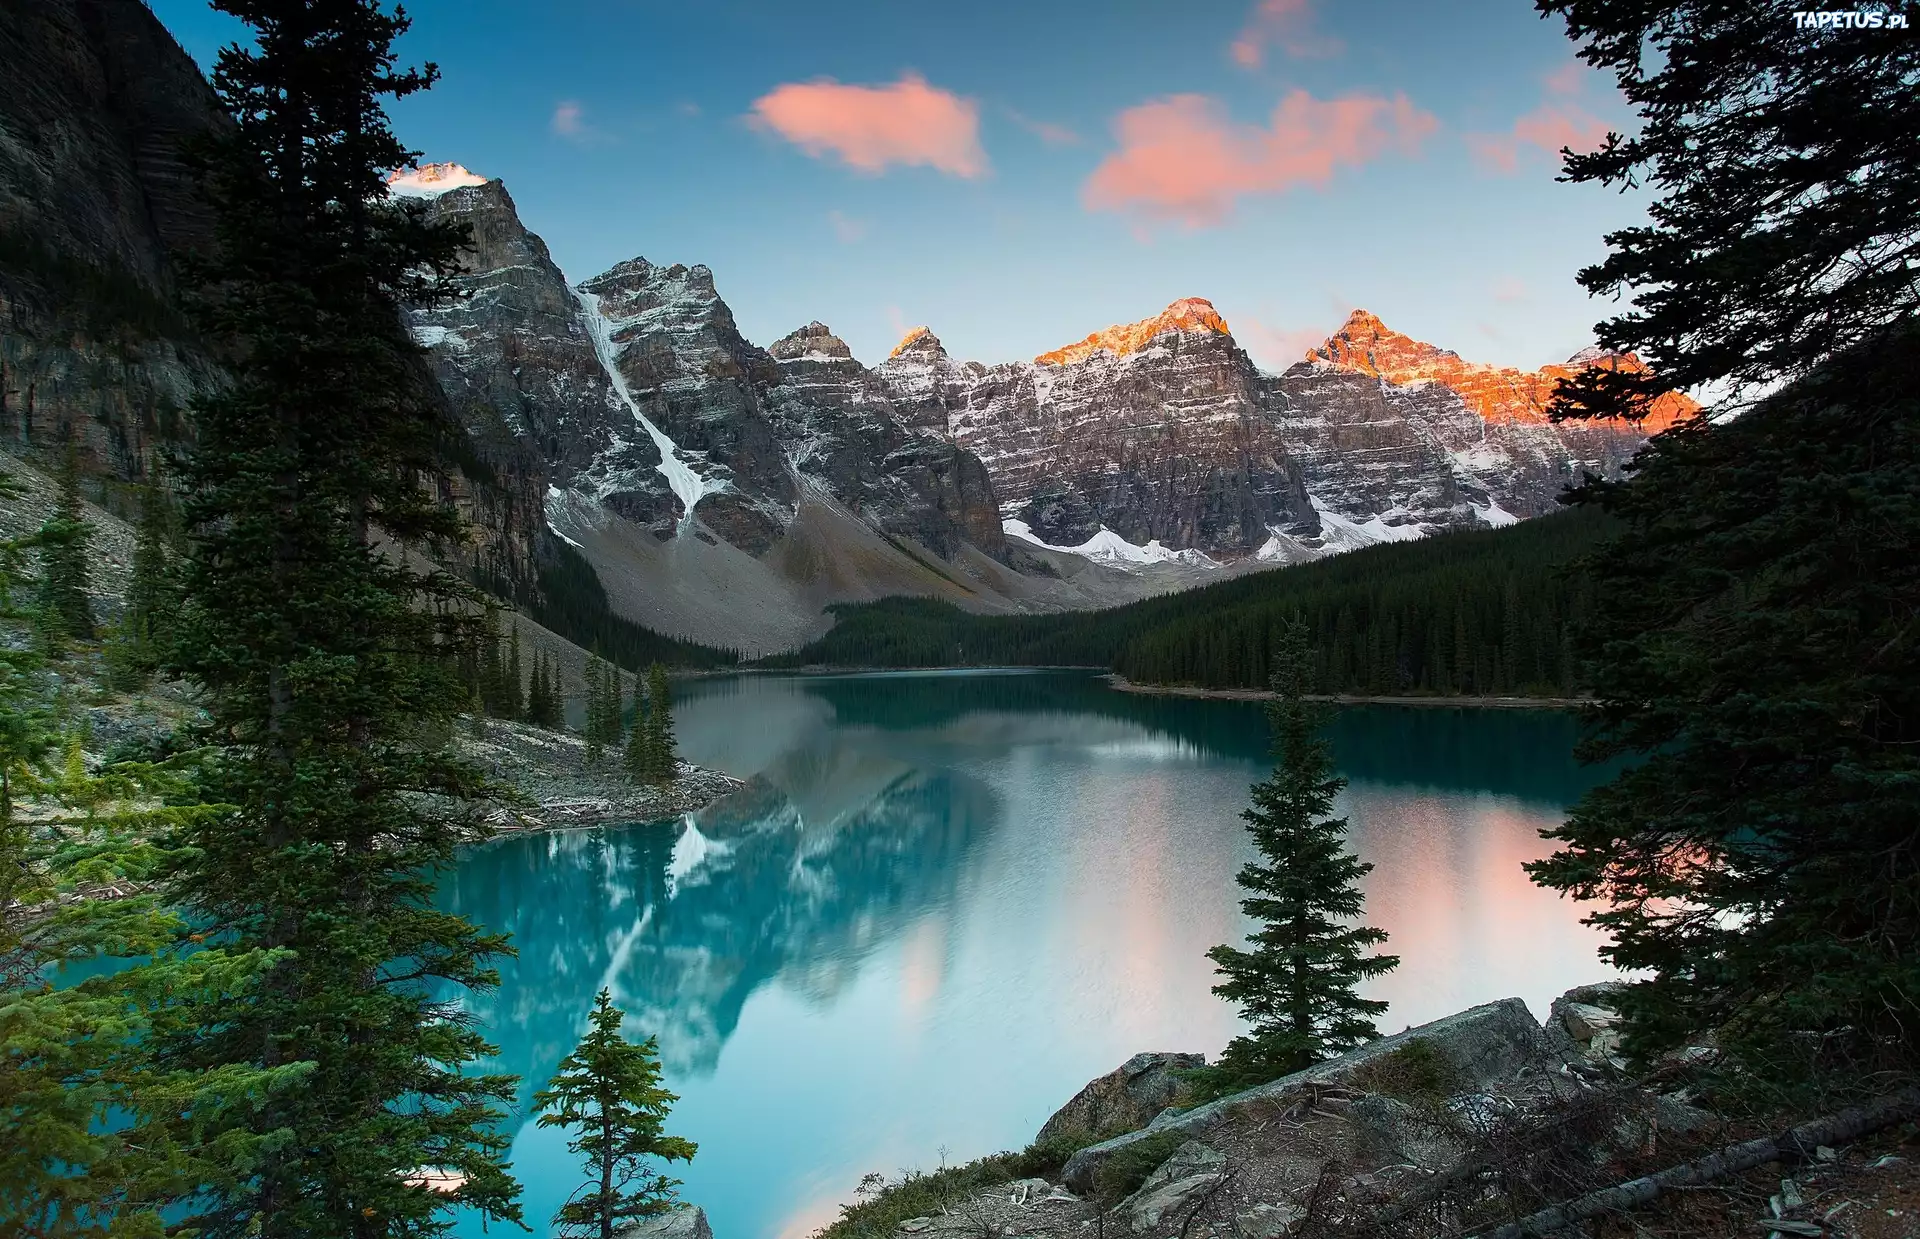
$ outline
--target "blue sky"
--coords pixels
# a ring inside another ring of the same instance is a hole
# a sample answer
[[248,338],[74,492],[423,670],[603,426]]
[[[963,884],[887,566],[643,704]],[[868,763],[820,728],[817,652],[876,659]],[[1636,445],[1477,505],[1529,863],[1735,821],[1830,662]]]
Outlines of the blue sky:
[[[907,326],[928,323],[956,356],[993,362],[1031,356],[1193,295],[1211,299],[1258,362],[1277,370],[1360,306],[1394,327],[1479,360],[1531,367],[1575,352],[1611,307],[1587,299],[1573,275],[1604,253],[1602,233],[1639,219],[1638,200],[1595,187],[1558,185],[1549,146],[1584,143],[1631,118],[1609,82],[1576,63],[1561,26],[1539,19],[1528,0],[1436,4],[1383,0],[1193,0],[1189,3],[787,0],[414,0],[404,55],[440,64],[442,85],[393,107],[399,137],[425,154],[504,179],[526,222],[576,282],[629,257],[709,265],[746,335],[763,345],[814,318],[830,324],[868,364],[881,360]],[[239,27],[198,0],[151,0],[152,9],[204,66]]]

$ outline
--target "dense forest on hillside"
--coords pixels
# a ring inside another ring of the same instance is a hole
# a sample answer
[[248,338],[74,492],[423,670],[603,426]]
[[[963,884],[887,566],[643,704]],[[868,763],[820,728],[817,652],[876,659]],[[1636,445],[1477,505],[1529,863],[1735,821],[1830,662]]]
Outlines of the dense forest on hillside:
[[1264,687],[1274,632],[1285,617],[1301,616],[1313,631],[1317,682],[1324,693],[1572,696],[1582,685],[1567,652],[1567,628],[1588,606],[1586,587],[1565,567],[1606,535],[1606,517],[1582,509],[1556,514],[1506,529],[1451,533],[1416,542],[1390,544],[1094,613],[1001,617],[973,616],[941,601],[900,598],[836,607],[836,627],[809,647],[760,663],[771,668],[808,666],[1067,665],[1108,667],[1137,682],[1225,688]]

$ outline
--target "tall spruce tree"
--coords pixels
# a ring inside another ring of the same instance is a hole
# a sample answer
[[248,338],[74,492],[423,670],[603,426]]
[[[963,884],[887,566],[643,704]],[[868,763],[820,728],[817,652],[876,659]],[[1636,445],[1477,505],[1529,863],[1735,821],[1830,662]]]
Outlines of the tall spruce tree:
[[556,662],[536,649],[529,691],[527,714],[528,721],[543,728],[556,729],[561,725],[561,701]]
[[511,625],[510,652],[505,668],[505,684],[503,717],[518,720],[526,718],[526,698],[523,690],[525,670],[522,663],[520,635],[517,620]]
[[1609,959],[1639,974],[1623,996],[1630,1052],[1647,1057],[1712,1029],[1745,1084],[1858,1083],[1875,1067],[1920,1068],[1920,663],[1920,400],[1920,145],[1920,31],[1806,29],[1769,7],[1700,2],[1631,7],[1594,0],[1542,0],[1541,11],[1562,16],[1587,63],[1612,72],[1641,117],[1638,135],[1567,159],[1565,180],[1651,186],[1650,224],[1610,234],[1608,259],[1580,276],[1593,292],[1633,295],[1632,308],[1597,327],[1603,344],[1640,350],[1656,367],[1647,378],[1593,372],[1560,390],[1555,412],[1572,417],[1636,412],[1667,388],[1718,382],[1744,415],[1700,417],[1655,438],[1623,482],[1589,484],[1577,498],[1620,519],[1620,534],[1585,564],[1592,608],[1574,643],[1601,700],[1587,721],[1586,756],[1631,759],[1551,833],[1563,848],[1532,871],[1541,883],[1603,904],[1590,920],[1610,932]]
[[141,491],[140,519],[125,600],[125,611],[110,649],[110,661],[118,670],[118,679],[143,681],[159,667],[171,642],[180,605],[179,559],[183,549],[177,511],[163,476],[156,470]]
[[606,745],[605,724],[606,709],[605,704],[606,688],[602,662],[596,656],[588,655],[583,663],[583,676],[585,687],[583,729],[587,759],[590,764],[597,764],[603,757]]
[[553,1217],[556,1234],[573,1239],[611,1239],[618,1228],[673,1209],[678,1183],[653,1166],[656,1161],[691,1161],[698,1149],[693,1142],[664,1133],[664,1121],[677,1097],[662,1087],[656,1041],[632,1044],[619,1032],[625,1014],[611,1003],[610,993],[603,988],[596,997],[588,1032],[562,1063],[547,1087],[533,1096],[539,1127],[565,1127],[576,1131],[568,1149],[585,1157],[590,1178]]
[[1579,274],[1580,283],[1599,297],[1632,296],[1631,308],[1596,325],[1597,340],[1608,349],[1636,351],[1652,367],[1644,373],[1592,368],[1564,387],[1558,413],[1589,416],[1642,415],[1665,393],[1717,384],[1737,398],[1810,375],[1835,356],[1885,340],[1889,327],[1920,313],[1920,209],[1920,151],[1910,138],[1920,124],[1920,29],[1807,29],[1774,6],[1695,0],[1659,5],[1623,5],[1614,0],[1535,0],[1541,14],[1561,17],[1585,62],[1612,75],[1640,118],[1634,136],[1613,134],[1593,153],[1567,155],[1564,181],[1652,189],[1648,223],[1608,233],[1609,255]]
[[636,782],[649,783],[654,782],[656,762],[649,743],[652,736],[649,713],[650,703],[644,698],[636,684],[633,719],[622,758],[622,765],[627,775]]
[[[0,1063],[0,1215],[22,1236],[143,1236],[164,1234],[162,1207],[211,1181],[239,1178],[260,1151],[260,1141],[203,1142],[194,1132],[250,1093],[268,1093],[297,1085],[307,1069],[299,1064],[264,1073],[233,1065],[207,1074],[170,1072],[151,1057],[155,1031],[184,994],[244,993],[272,958],[222,947],[191,950],[187,926],[142,886],[167,859],[156,837],[207,808],[192,805],[179,770],[125,763],[90,772],[74,736],[59,733],[53,686],[23,635],[12,593],[26,540],[0,540],[0,632],[17,639],[0,643]],[[144,960],[54,989],[46,978],[64,964],[95,968],[108,958]],[[133,888],[125,897],[94,897],[92,891]],[[0,475],[0,497],[13,497],[5,475]]]
[[669,684],[663,667],[657,662],[648,667],[643,752],[644,777],[650,782],[663,785],[673,782],[676,776],[678,758]]
[[[381,103],[428,87],[436,71],[398,69],[391,47],[408,23],[375,0],[219,0],[254,36],[219,53],[212,80],[235,123],[204,150],[205,190],[216,211],[218,251],[209,262],[200,323],[210,337],[237,341],[228,388],[195,404],[196,439],[183,467],[192,540],[179,642],[182,667],[199,684],[217,754],[202,782],[227,811],[178,832],[185,849],[170,893],[208,933],[238,949],[285,951],[258,989],[197,1000],[156,1043],[169,1065],[186,1071],[312,1063],[306,1088],[270,1096],[208,1128],[203,1138],[261,1140],[251,1172],[196,1195],[185,1220],[207,1236],[357,1237],[443,1233],[456,1203],[500,1219],[519,1213],[498,1127],[513,1080],[471,1070],[491,1049],[458,1006],[461,988],[493,984],[505,941],[432,904],[432,876],[480,827],[460,805],[487,790],[479,775],[441,747],[463,698],[450,654],[477,635],[472,594],[445,572],[419,570],[378,543],[433,548],[462,534],[457,514],[417,481],[437,467],[451,427],[444,424],[399,307],[441,297],[465,234],[387,196],[383,173],[413,159],[391,134]],[[464,1180],[445,1195],[421,1186],[420,1167],[446,1167]]]
[[37,539],[40,573],[36,597],[43,631],[54,649],[66,641],[90,641],[95,634],[95,621],[89,594],[91,524],[86,520],[80,483],[77,447],[69,441],[57,473],[57,496],[55,508],[42,526]]
[[1365,953],[1388,939],[1384,930],[1350,923],[1364,911],[1364,897],[1355,882],[1373,868],[1346,851],[1346,820],[1328,816],[1345,781],[1335,776],[1329,746],[1323,737],[1326,709],[1306,699],[1312,688],[1310,651],[1304,625],[1293,621],[1278,633],[1271,683],[1276,696],[1268,709],[1276,765],[1270,778],[1252,787],[1253,807],[1242,813],[1261,859],[1243,867],[1236,880],[1247,894],[1240,907],[1259,924],[1244,948],[1224,944],[1207,952],[1225,978],[1213,991],[1237,1004],[1252,1028],[1229,1043],[1218,1064],[1199,1075],[1200,1089],[1215,1095],[1277,1078],[1377,1037],[1373,1020],[1388,1004],[1358,996],[1358,983],[1396,968],[1398,957]]

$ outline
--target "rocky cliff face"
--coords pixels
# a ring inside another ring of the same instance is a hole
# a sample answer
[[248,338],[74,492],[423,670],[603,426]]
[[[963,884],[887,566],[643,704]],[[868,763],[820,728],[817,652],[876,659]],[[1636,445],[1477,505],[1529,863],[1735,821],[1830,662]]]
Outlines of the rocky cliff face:
[[[93,492],[112,508],[131,510],[126,482],[145,478],[156,442],[190,437],[190,403],[223,382],[220,342],[200,339],[179,307],[181,258],[213,245],[214,223],[184,159],[184,143],[219,132],[228,122],[198,68],[144,5],[127,0],[0,0],[0,314],[0,433],[15,451],[44,461],[69,441],[76,443]],[[469,566],[515,586],[531,583],[539,529],[540,479],[486,438],[484,419],[469,409],[462,412],[476,433],[472,456],[449,467],[437,485],[472,518],[476,533]]]
[[815,321],[779,340],[767,350],[780,365],[780,381],[765,390],[766,407],[782,450],[800,476],[886,534],[913,539],[945,556],[954,556],[966,542],[994,556],[1004,555],[1004,539],[989,473],[979,458],[946,438],[913,425],[894,408],[881,381],[853,358],[847,346],[824,325]]
[[1695,407],[1676,395],[1647,424],[1550,424],[1543,413],[1555,380],[1588,363],[1639,367],[1633,357],[1581,357],[1531,373],[1480,365],[1387,329],[1376,316],[1358,310],[1328,342],[1280,377],[1257,373],[1210,302],[1190,297],[1140,322],[1111,327],[1025,363],[988,366],[954,361],[925,327],[914,330],[875,372],[901,416],[974,449],[987,465],[1009,526],[1046,545],[1087,549],[1124,543],[1202,552],[1217,559],[1288,561],[1451,527],[1498,524],[1552,510],[1559,492],[1586,472],[1614,475],[1647,437]]
[[194,64],[143,6],[114,0],[0,0],[0,228],[0,430],[19,450],[46,452],[72,438],[81,448],[83,469],[111,478],[142,475],[154,439],[180,433],[182,412],[194,396],[218,382],[218,370],[173,303],[178,255],[211,245],[212,218],[196,198],[179,150],[183,139],[217,130],[225,118]]
[[669,541],[683,532],[719,540],[756,557],[780,544],[808,500],[833,504],[884,534],[911,539],[944,557],[969,544],[995,556],[1004,552],[992,482],[980,461],[945,435],[929,434],[902,417],[881,385],[825,326],[816,322],[764,350],[742,337],[709,268],[632,259],[570,288],[542,243],[521,224],[503,184],[438,166],[401,189],[430,196],[435,214],[467,220],[476,234],[460,301],[414,314],[414,328],[477,438],[543,462],[549,484]]
[[1324,504],[1349,517],[1377,512],[1389,524],[1499,523],[1552,511],[1562,490],[1586,473],[1615,476],[1649,436],[1697,410],[1685,396],[1671,395],[1640,426],[1619,422],[1551,423],[1545,413],[1555,382],[1590,364],[1642,368],[1636,357],[1583,353],[1559,365],[1528,372],[1463,361],[1457,354],[1394,332],[1368,311],[1356,310],[1336,333],[1271,384],[1269,403],[1303,460],[1310,488]]

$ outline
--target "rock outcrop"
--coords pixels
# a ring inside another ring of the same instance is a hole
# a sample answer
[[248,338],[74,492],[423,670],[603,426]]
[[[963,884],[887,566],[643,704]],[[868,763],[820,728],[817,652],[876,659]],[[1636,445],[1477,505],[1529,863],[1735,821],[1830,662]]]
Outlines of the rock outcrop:
[[1179,1104],[1190,1091],[1177,1073],[1204,1066],[1204,1055],[1187,1053],[1145,1052],[1133,1056],[1117,1069],[1089,1083],[1044,1124],[1034,1140],[1040,1145],[1063,1139],[1095,1137],[1142,1129],[1168,1107]]
[[74,441],[89,473],[128,478],[142,476],[155,440],[179,435],[188,403],[220,382],[218,366],[175,305],[180,255],[207,250],[213,239],[212,217],[196,196],[180,150],[183,140],[216,132],[225,122],[217,100],[191,60],[144,6],[100,0],[2,0],[0,9],[0,189],[0,432],[27,453]]
[[[1058,1172],[1062,1185],[1029,1176],[950,1200],[940,1214],[901,1223],[901,1232],[945,1239],[988,1233],[1071,1239],[1091,1233],[1122,1234],[1140,1239],[1224,1235],[1253,1239],[1324,1233],[1405,1236],[1473,1232],[1549,1200],[1615,1181],[1710,1136],[1716,1120],[1683,1100],[1637,1086],[1584,1046],[1605,1039],[1614,1017],[1606,1002],[1618,987],[1590,985],[1556,1000],[1543,1029],[1517,998],[1489,1004],[1388,1037],[1294,1075],[1181,1113],[1165,1112],[1138,1131],[1083,1148]],[[1144,1074],[1180,1056],[1147,1054],[1087,1086],[1074,1104],[1124,1088],[1130,1068]],[[1016,1163],[1030,1167],[1047,1140],[1046,1131]]]
[[1362,1085],[1368,1073],[1415,1042],[1424,1047],[1423,1061],[1436,1061],[1448,1079],[1444,1093],[1474,1093],[1527,1070],[1542,1071],[1555,1062],[1550,1044],[1522,1001],[1512,998],[1480,1006],[1370,1043],[1358,1049],[1270,1083],[1158,1120],[1147,1128],[1083,1148],[1074,1154],[1063,1171],[1064,1182],[1078,1192],[1093,1191],[1102,1166],[1127,1148],[1172,1135],[1199,1140],[1253,1111],[1280,1112],[1317,1089]]
[[713,1233],[703,1208],[683,1204],[668,1211],[621,1227],[615,1230],[616,1239],[713,1239]]

